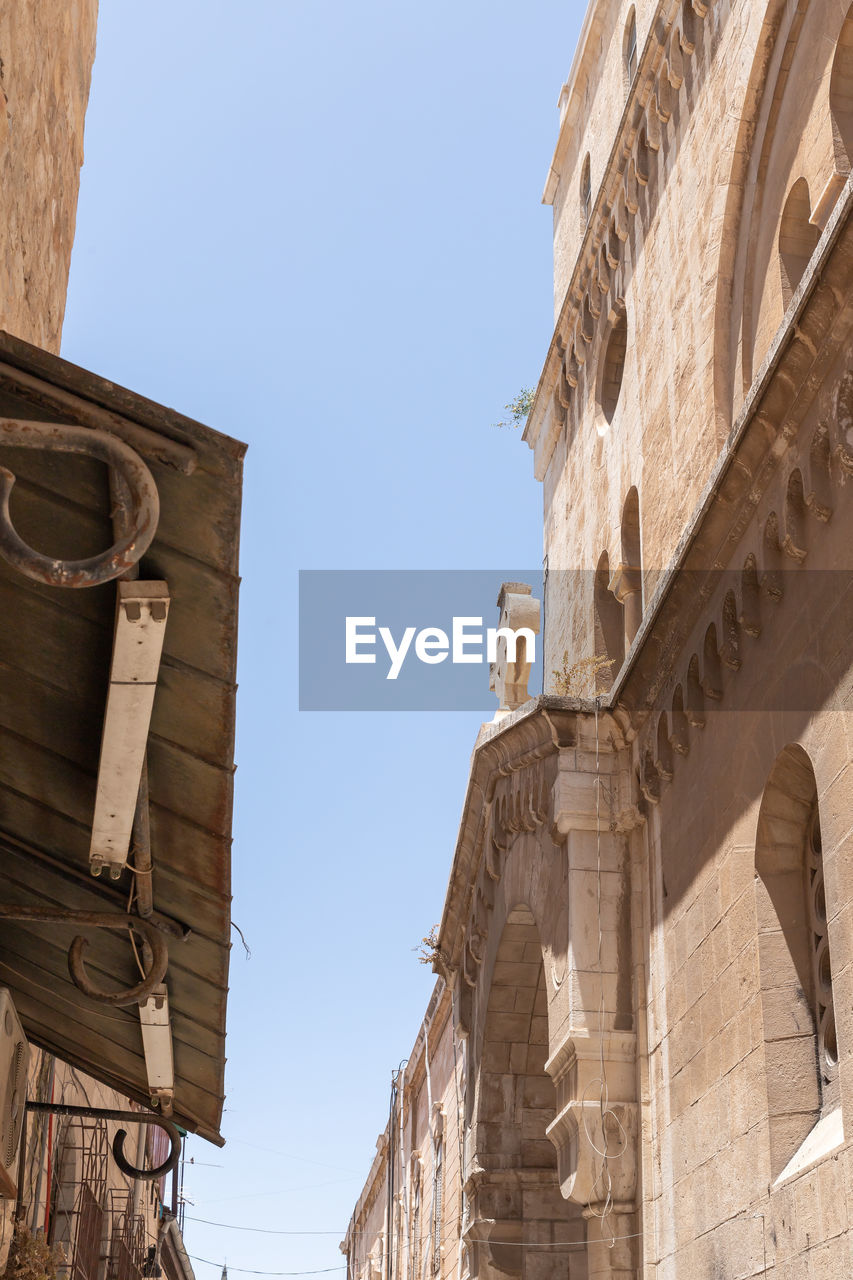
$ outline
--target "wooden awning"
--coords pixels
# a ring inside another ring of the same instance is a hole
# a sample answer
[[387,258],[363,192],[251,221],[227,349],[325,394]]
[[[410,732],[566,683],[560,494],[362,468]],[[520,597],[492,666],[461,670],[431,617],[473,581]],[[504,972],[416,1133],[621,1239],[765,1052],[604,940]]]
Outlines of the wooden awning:
[[[156,536],[140,566],[142,578],[167,582],[171,603],[148,743],[154,922],[166,931],[169,949],[168,988],[175,1063],[174,1120],[218,1143],[223,1100],[225,1021],[230,936],[230,851],[232,806],[240,500],[244,445],[47,353],[0,332],[0,417],[76,424],[114,433],[147,462],[159,491],[160,515]],[[89,847],[116,611],[116,582],[82,589],[42,586],[0,559],[0,902],[87,912],[126,911],[133,877],[127,869],[116,882],[89,874]],[[0,985],[8,986],[30,1039],[146,1106],[150,1098],[137,1007],[106,1007],[84,996],[68,975],[67,952],[75,933],[88,936],[87,967],[101,987],[130,988],[140,977],[127,931],[86,931],[69,924],[0,920]],[[68,560],[96,554],[114,543],[108,468],[93,458],[0,447],[0,463],[16,476],[9,508],[20,536],[38,550]]]

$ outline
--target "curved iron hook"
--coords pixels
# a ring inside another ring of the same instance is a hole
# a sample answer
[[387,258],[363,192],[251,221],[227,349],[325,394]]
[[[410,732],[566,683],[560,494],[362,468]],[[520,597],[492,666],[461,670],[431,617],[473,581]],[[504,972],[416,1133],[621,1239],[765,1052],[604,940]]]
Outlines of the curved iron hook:
[[100,585],[118,577],[134,565],[149,547],[155,535],[159,518],[159,495],[151,472],[140,456],[122,440],[106,431],[66,424],[0,418],[0,445],[86,455],[100,460],[119,474],[130,492],[132,507],[132,527],[130,532],[101,554],[77,561],[56,559],[36,551],[21,539],[11,522],[9,500],[15,481],[14,474],[0,465],[0,555],[27,577],[51,586],[80,588]]
[[168,949],[164,934],[148,920],[118,912],[111,913],[71,911],[55,908],[28,907],[0,904],[0,919],[24,921],[74,923],[82,926],[118,930],[131,928],[138,932],[150,948],[151,960],[146,956],[146,972],[141,981],[131,988],[114,992],[106,991],[92,981],[86,970],[83,957],[89,943],[85,937],[79,935],[72,940],[68,955],[68,967],[72,982],[89,998],[100,1003],[121,1007],[131,1005],[148,998],[165,977],[169,960]]
[[[124,1158],[124,1143],[127,1136],[126,1130],[121,1129],[116,1133],[112,1146],[113,1157],[120,1170],[129,1177],[147,1181],[156,1180],[172,1171],[177,1165],[181,1151],[181,1136],[176,1126],[169,1121],[161,1118],[154,1119],[148,1118],[145,1123],[155,1124],[167,1132],[171,1140],[171,1146],[169,1154],[163,1162],[152,1170],[139,1170]],[[131,1119],[132,1113],[128,1113],[126,1118]]]
[[154,1169],[138,1169],[124,1157],[124,1145],[128,1132],[124,1129],[118,1130],[112,1144],[113,1157],[120,1170],[130,1178],[146,1181],[154,1181],[164,1176],[176,1167],[181,1153],[181,1135],[176,1125],[170,1121],[146,1112],[135,1112],[113,1109],[104,1109],[58,1103],[27,1101],[27,1111],[70,1117],[84,1116],[139,1124],[154,1125],[166,1131],[171,1141],[170,1151],[166,1159]]

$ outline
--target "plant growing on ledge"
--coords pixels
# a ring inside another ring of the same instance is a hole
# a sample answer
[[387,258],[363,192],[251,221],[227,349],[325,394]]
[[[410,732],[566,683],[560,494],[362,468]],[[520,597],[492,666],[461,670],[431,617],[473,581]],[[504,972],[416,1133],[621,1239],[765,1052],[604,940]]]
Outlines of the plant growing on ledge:
[[533,404],[535,392],[533,388],[522,388],[513,400],[504,406],[505,411],[509,414],[509,418],[493,424],[497,428],[511,427],[518,428],[526,422]]
[[576,661],[569,666],[568,651],[564,651],[562,669],[554,669],[552,673],[555,678],[555,692],[560,696],[575,698],[595,698],[600,691],[597,687],[599,674],[608,675],[614,661],[602,655],[597,655]]
[[439,954],[438,936],[439,924],[434,924],[431,928],[428,935],[422,938],[420,945],[413,950],[417,950],[419,962],[423,964],[432,965]]

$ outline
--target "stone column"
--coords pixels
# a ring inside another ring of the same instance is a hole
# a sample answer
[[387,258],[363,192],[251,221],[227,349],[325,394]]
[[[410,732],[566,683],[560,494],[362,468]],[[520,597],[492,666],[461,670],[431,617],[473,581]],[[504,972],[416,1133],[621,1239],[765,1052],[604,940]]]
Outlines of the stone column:
[[630,866],[625,829],[635,815],[624,801],[630,796],[629,776],[618,771],[619,756],[601,747],[597,774],[594,739],[573,749],[562,749],[552,795],[554,828],[567,842],[569,923],[567,1019],[545,1067],[556,1085],[557,1113],[547,1132],[558,1152],[558,1173],[562,1196],[582,1206],[588,1222],[587,1243],[590,1276],[617,1280],[634,1280],[637,1274],[636,1215],[638,1136],[636,1037],[633,1016]]

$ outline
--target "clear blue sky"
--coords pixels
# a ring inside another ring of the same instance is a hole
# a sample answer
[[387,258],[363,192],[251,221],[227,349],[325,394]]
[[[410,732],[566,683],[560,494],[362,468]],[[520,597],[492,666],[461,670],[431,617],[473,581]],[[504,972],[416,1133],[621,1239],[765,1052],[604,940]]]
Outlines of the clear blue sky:
[[[188,1252],[238,1269],[305,1270],[342,1265],[337,1248],[386,1119],[390,1074],[413,1043],[434,979],[413,951],[440,914],[479,714],[298,713],[295,587],[299,568],[472,568],[541,563],[541,496],[529,452],[516,433],[491,429],[505,402],[537,380],[552,328],[550,210],[539,204],[557,129],[556,98],[568,71],[585,6],[575,0],[414,5],[380,0],[247,0],[239,6],[214,0],[102,0],[63,352],[67,358],[248,442],[241,552],[240,682],[233,882],[235,916],[253,951],[248,962],[236,940],[232,961],[224,1151],[191,1139],[188,1152],[203,1164],[186,1171]],[[190,1219],[332,1234],[276,1237],[204,1225]],[[199,1262],[198,1280],[217,1275]]]

